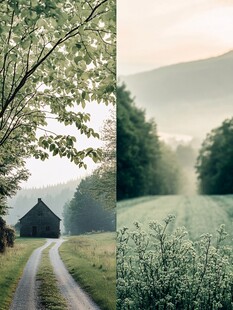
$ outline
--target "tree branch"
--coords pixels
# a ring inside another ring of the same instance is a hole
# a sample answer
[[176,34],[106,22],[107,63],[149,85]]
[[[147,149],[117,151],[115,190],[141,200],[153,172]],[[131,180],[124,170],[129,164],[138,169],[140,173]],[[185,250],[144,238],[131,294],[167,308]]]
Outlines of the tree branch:
[[[95,13],[98,9],[100,7],[109,0],[103,0],[98,4],[94,7],[90,14],[83,23],[74,28],[67,33],[64,37],[59,39],[49,51],[49,52],[44,55],[29,71],[28,69],[28,65],[26,72],[13,93],[7,99],[5,103],[4,104],[4,99],[2,99],[3,103],[2,109],[0,112],[0,118],[2,118],[6,110],[10,103],[25,84],[28,79],[37,69],[53,52],[57,47],[66,41],[75,34],[76,36],[78,32],[75,32],[84,24],[85,24],[96,17],[96,16],[100,14],[100,13],[95,14]],[[28,56],[27,58],[27,65],[28,63]]]

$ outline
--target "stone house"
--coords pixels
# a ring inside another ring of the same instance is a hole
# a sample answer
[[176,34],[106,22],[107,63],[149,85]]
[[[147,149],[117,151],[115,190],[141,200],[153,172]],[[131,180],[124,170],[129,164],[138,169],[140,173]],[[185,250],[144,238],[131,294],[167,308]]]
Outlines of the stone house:
[[60,223],[61,219],[43,202],[41,198],[38,198],[37,204],[30,210],[20,219],[20,237],[36,237],[57,238],[60,236]]

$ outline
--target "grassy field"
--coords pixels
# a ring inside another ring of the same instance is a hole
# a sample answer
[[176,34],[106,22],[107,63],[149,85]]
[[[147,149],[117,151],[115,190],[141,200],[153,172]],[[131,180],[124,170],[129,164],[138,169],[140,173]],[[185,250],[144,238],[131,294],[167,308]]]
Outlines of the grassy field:
[[62,244],[60,248],[60,254],[63,261],[74,278],[84,289],[84,290],[90,294],[95,302],[99,305],[102,310],[114,310],[116,306],[116,276],[115,243],[115,233],[101,233],[97,234],[70,237],[67,241]]
[[37,275],[37,279],[39,282],[39,294],[40,302],[43,306],[45,309],[54,310],[63,310],[68,309],[68,307],[66,303],[66,301],[61,294],[61,293],[57,285],[57,282],[56,277],[54,274],[53,268],[50,261],[49,255],[49,251],[54,244],[53,242],[49,247],[45,249],[42,253],[41,261]]
[[232,224],[233,218],[233,195],[219,196],[199,196],[154,196],[128,200],[123,201],[118,203],[117,218],[118,229],[124,226],[131,227],[136,220],[146,226],[146,224],[154,220],[161,221],[169,214],[174,214],[176,217],[173,228],[183,226],[188,230],[189,236],[192,240],[196,240],[202,233],[209,233],[216,234],[216,230],[220,224],[225,224],[227,232],[231,235],[231,241],[233,234]]
[[8,310],[13,296],[13,293],[17,285],[19,279],[22,273],[27,261],[31,254],[33,250],[41,246],[45,243],[45,239],[17,238],[14,248],[7,248],[7,250],[4,254],[0,254],[0,310]]
[[[200,309],[204,310],[215,309],[233,309],[232,298],[232,285],[233,281],[232,264],[232,251],[231,247],[233,234],[232,226],[233,216],[233,196],[177,196],[152,196],[118,202],[117,217],[118,230],[124,227],[129,227],[130,234],[125,228],[119,233],[118,244],[118,280],[117,284],[118,292],[117,304],[119,309],[140,309],[144,310],[151,309]],[[168,224],[167,230],[164,230],[166,226],[163,220],[170,214],[175,215],[175,220]],[[229,235],[225,241],[224,239],[225,234],[223,228],[221,235],[217,234],[217,230],[221,224],[225,224],[225,228]],[[171,234],[177,227],[184,227],[188,233],[187,237],[183,229],[177,230],[175,234]],[[164,226],[153,224],[150,231],[148,224],[154,221],[159,222]],[[222,239],[229,247],[224,248],[217,240],[218,236],[218,241]],[[138,225],[138,229],[132,224],[139,221],[142,225]],[[212,239],[209,234],[213,235]]]

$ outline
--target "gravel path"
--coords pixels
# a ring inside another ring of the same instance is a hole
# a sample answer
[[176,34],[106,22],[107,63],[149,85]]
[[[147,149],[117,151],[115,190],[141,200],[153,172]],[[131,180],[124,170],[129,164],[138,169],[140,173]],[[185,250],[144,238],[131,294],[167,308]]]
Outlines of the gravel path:
[[54,272],[57,278],[60,290],[67,301],[70,310],[101,310],[79,286],[68,272],[65,266],[60,257],[58,250],[63,241],[65,240],[61,239],[57,239],[55,244],[50,250],[50,259],[52,263],[54,268]]
[[21,279],[15,292],[13,301],[11,305],[10,310],[33,310],[37,309],[36,283],[36,275],[39,264],[42,251],[51,244],[52,240],[47,240],[47,243],[41,247],[35,250],[34,251],[30,257],[26,265]]
[[55,242],[55,245],[51,248],[49,253],[52,264],[54,268],[54,272],[58,281],[58,285],[60,290],[67,302],[69,310],[101,310],[79,286],[74,280],[68,272],[65,266],[60,257],[58,250],[60,246],[64,241],[63,239],[48,239],[45,245],[35,250],[30,257],[25,267],[22,277],[19,282],[18,286],[14,295],[13,301],[11,305],[10,310],[40,310],[38,303],[37,291],[36,282],[36,277],[37,271],[40,261],[42,251],[52,243]]

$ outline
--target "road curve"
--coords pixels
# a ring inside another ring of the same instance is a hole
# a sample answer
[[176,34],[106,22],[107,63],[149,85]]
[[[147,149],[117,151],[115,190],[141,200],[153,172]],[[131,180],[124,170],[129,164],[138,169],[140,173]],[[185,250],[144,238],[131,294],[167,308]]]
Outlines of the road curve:
[[40,260],[42,251],[47,247],[54,241],[51,240],[47,240],[46,244],[34,250],[27,263],[24,269],[24,271],[22,277],[19,282],[16,290],[14,296],[13,301],[10,307],[10,310],[31,310],[38,309],[37,303],[36,280],[36,275]]
[[58,281],[58,286],[67,302],[69,310],[101,310],[80,287],[74,280],[67,270],[65,266],[60,257],[58,250],[60,246],[64,241],[63,239],[57,239],[55,245],[51,248],[49,253],[51,262],[54,268],[54,272]]

